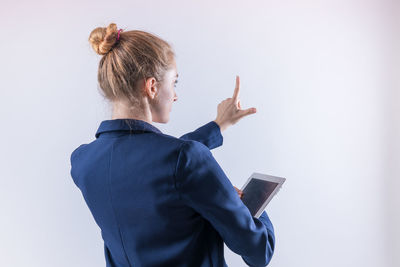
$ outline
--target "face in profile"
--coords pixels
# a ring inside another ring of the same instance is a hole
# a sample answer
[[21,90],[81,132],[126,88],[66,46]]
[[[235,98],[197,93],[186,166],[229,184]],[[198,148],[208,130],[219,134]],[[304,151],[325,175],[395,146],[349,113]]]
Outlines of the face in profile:
[[178,75],[177,70],[175,59],[173,59],[169,69],[165,73],[163,80],[159,83],[158,83],[156,96],[152,102],[151,108],[152,118],[153,122],[163,123],[167,123],[169,120],[169,115],[172,109],[173,104],[178,98],[175,91],[175,86],[177,82]]

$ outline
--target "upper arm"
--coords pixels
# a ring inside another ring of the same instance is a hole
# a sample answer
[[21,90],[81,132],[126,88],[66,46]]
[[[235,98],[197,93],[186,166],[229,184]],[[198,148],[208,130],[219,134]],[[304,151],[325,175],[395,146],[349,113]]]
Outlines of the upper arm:
[[198,141],[206,146],[210,149],[212,149],[221,146],[223,143],[223,138],[219,125],[214,121],[210,121],[210,122],[198,128],[194,131],[185,134],[180,137],[180,139],[189,141],[190,140]]

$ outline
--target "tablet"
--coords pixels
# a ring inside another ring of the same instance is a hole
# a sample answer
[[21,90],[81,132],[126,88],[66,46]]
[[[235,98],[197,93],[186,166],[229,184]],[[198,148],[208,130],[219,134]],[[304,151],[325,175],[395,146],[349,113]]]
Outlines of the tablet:
[[286,179],[281,177],[274,176],[258,173],[253,173],[242,187],[240,190],[244,193],[241,199],[248,208],[252,216],[258,218],[264,210],[267,205],[273,197],[279,190]]

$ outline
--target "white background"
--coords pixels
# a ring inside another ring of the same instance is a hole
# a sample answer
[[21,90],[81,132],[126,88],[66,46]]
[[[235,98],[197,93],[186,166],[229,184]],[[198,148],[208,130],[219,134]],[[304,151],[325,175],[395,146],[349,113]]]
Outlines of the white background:
[[[172,44],[177,55],[179,82],[176,89],[179,100],[174,104],[168,124],[153,124],[162,131],[177,137],[215,119],[218,102],[233,95],[236,73],[242,81],[240,97],[243,108],[256,107],[258,112],[245,118],[223,132],[224,144],[212,152],[234,185],[240,188],[253,171],[286,177],[286,183],[266,209],[276,230],[276,249],[270,267],[329,267],[390,267],[400,266],[399,169],[400,146],[399,71],[398,59],[399,38],[398,7],[395,1],[372,0],[222,1],[14,1],[6,0],[0,9],[1,47],[1,116],[0,245],[0,257],[4,266],[105,266],[100,230],[93,219],[80,192],[70,177],[70,154],[79,144],[91,142],[101,121],[111,118],[110,109],[98,93],[97,68],[100,57],[92,50],[87,39],[95,27],[104,27],[113,22],[125,30],[141,29],[156,34]],[[245,266],[240,256],[233,253],[225,246],[225,256],[228,266]]]

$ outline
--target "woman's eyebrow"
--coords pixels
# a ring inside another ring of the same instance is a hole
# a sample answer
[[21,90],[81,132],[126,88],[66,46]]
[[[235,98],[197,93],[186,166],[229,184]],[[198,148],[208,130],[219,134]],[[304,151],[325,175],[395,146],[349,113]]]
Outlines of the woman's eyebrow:
[[178,77],[178,74],[176,74],[176,77]]

